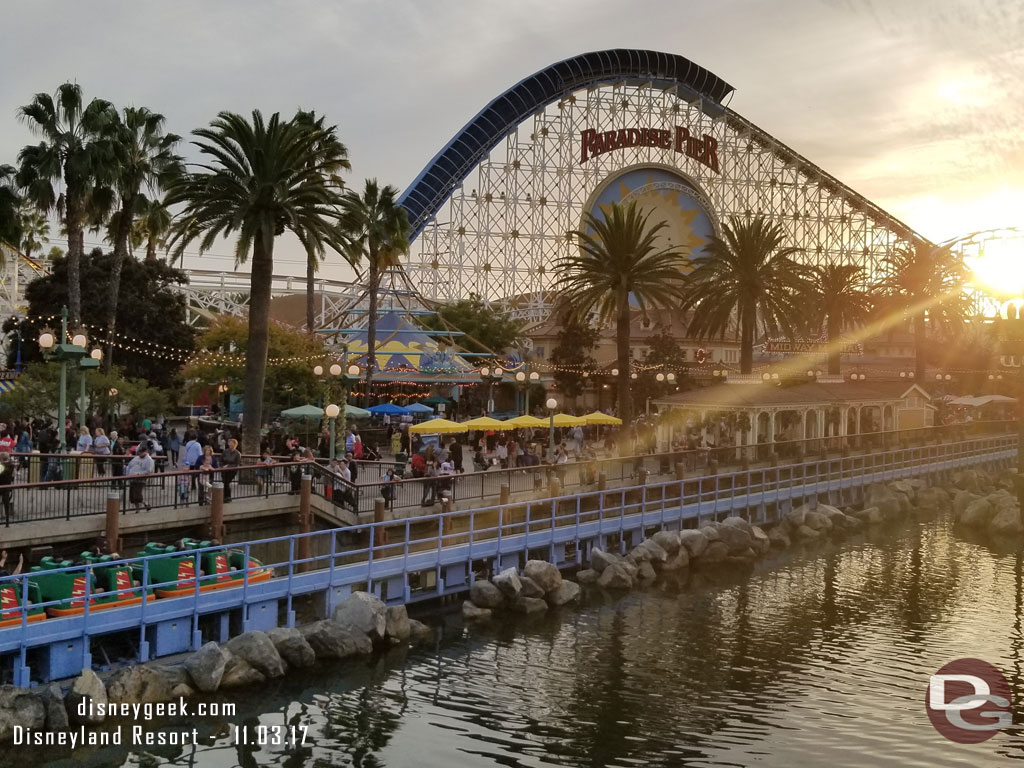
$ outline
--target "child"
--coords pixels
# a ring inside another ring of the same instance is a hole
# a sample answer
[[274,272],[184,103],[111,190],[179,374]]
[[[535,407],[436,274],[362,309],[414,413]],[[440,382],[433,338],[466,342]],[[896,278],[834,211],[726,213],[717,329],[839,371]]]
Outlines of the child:
[[257,485],[259,494],[263,492],[265,486],[271,478],[271,470],[268,465],[276,463],[270,453],[269,449],[264,449],[259,462],[262,466],[257,470],[256,475]]
[[207,503],[208,493],[211,489],[212,485],[214,464],[212,455],[208,453],[203,456],[202,463],[199,468],[200,473],[198,482],[199,490],[199,504],[203,505]]

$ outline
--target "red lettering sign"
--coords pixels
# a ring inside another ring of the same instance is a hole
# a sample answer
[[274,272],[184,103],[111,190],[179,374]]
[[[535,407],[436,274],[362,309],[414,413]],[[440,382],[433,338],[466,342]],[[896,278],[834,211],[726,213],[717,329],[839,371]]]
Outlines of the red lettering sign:
[[676,126],[674,145],[671,131],[651,128],[634,128],[598,133],[593,129],[586,129],[580,133],[580,164],[586,163],[591,158],[614,150],[642,146],[670,149],[688,156],[706,166],[716,173],[720,173],[719,159],[717,153],[718,141],[706,133],[699,137],[692,135],[687,127]]

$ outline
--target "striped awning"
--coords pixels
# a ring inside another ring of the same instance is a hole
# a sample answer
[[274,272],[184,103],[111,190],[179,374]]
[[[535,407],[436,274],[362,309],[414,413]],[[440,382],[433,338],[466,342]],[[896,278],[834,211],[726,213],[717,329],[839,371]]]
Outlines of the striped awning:
[[16,388],[20,386],[17,381],[13,380],[0,380],[0,396],[12,391]]

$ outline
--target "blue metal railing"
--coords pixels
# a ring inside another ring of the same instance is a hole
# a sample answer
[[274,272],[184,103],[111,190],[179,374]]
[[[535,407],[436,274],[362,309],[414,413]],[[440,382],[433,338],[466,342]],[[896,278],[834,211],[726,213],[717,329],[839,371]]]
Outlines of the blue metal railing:
[[[85,576],[86,592],[75,597],[83,607],[81,615],[32,622],[29,612],[68,603],[66,599],[33,604],[28,601],[33,572],[0,579],[0,587],[20,584],[19,606],[5,608],[0,619],[20,618],[16,626],[0,629],[0,655],[17,654],[15,680],[27,681],[26,653],[32,648],[75,639],[84,639],[82,668],[90,663],[89,640],[96,636],[129,630],[138,632],[138,660],[148,660],[147,628],[162,622],[189,620],[195,648],[201,642],[200,617],[241,608],[243,631],[248,625],[248,607],[259,601],[284,601],[287,625],[295,624],[294,598],[324,591],[330,600],[358,586],[376,591],[386,582],[396,586],[387,596],[389,602],[408,602],[460,591],[464,584],[445,585],[442,569],[459,565],[471,573],[474,561],[548,549],[574,542],[577,559],[581,556],[581,542],[653,527],[676,526],[754,509],[753,519],[764,520],[766,505],[804,500],[865,485],[983,463],[1008,463],[1016,457],[1017,437],[1001,436],[840,458],[584,493],[542,500],[439,513],[397,521],[366,524],[208,548],[130,558],[111,563],[77,565],[45,572]],[[210,592],[202,591],[213,575],[199,573],[198,562],[189,594],[99,610],[91,602],[97,569],[132,564],[142,573],[138,584],[103,594],[147,595],[149,591],[178,584],[150,580],[155,560],[225,551],[242,551],[244,567],[235,572],[242,579],[229,587]],[[414,592],[414,578],[423,573],[435,573],[433,587]],[[273,568],[274,578],[254,583],[252,573]],[[350,541],[349,546],[338,546],[342,535]],[[262,565],[250,566],[251,559],[262,559]]]

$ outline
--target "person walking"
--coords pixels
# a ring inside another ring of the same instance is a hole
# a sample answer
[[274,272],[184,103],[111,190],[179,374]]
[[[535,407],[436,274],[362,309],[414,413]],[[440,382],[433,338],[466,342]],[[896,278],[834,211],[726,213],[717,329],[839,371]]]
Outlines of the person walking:
[[463,449],[462,445],[457,439],[453,439],[449,446],[450,458],[457,474],[461,474],[464,472],[463,465]]
[[107,437],[103,428],[97,427],[95,431],[95,437],[92,443],[91,450],[95,457],[95,464],[96,474],[101,477],[106,475],[107,458],[111,453],[111,446],[110,439]]
[[29,456],[32,452],[32,442],[29,430],[25,427],[21,432],[17,443],[15,447],[15,451],[19,456],[19,462],[22,469],[27,469],[29,462]]
[[10,487],[13,483],[14,479],[14,464],[9,453],[5,452],[0,452],[0,504],[2,504],[5,524],[10,525],[13,514],[12,491]]
[[146,511],[150,511],[151,507],[144,500],[144,490],[146,483],[146,476],[153,474],[155,466],[153,460],[149,455],[148,446],[143,442],[138,448],[135,456],[129,461],[124,473],[129,479],[129,501],[134,505],[136,514],[140,511],[141,507],[145,506]]
[[231,485],[237,473],[237,469],[241,463],[241,455],[238,449],[238,442],[234,437],[228,440],[227,446],[221,455],[221,466],[224,470],[222,474],[224,489],[224,502],[229,504],[232,500],[232,496]]
[[79,453],[88,452],[91,448],[93,441],[87,426],[82,426],[80,430],[76,445],[76,449]]
[[[123,437],[119,435],[117,431],[111,431],[110,438],[112,440],[111,449],[111,477],[120,477],[124,475],[126,462],[125,456],[127,452]],[[121,481],[115,481],[115,485],[120,488],[123,485]]]
[[393,509],[397,493],[397,477],[394,468],[389,468],[386,472],[380,488],[381,495],[385,502],[385,507],[389,509]]
[[178,460],[181,447],[181,439],[176,429],[172,428],[168,437],[166,446],[168,456],[170,460],[172,468],[176,468],[178,464]]

